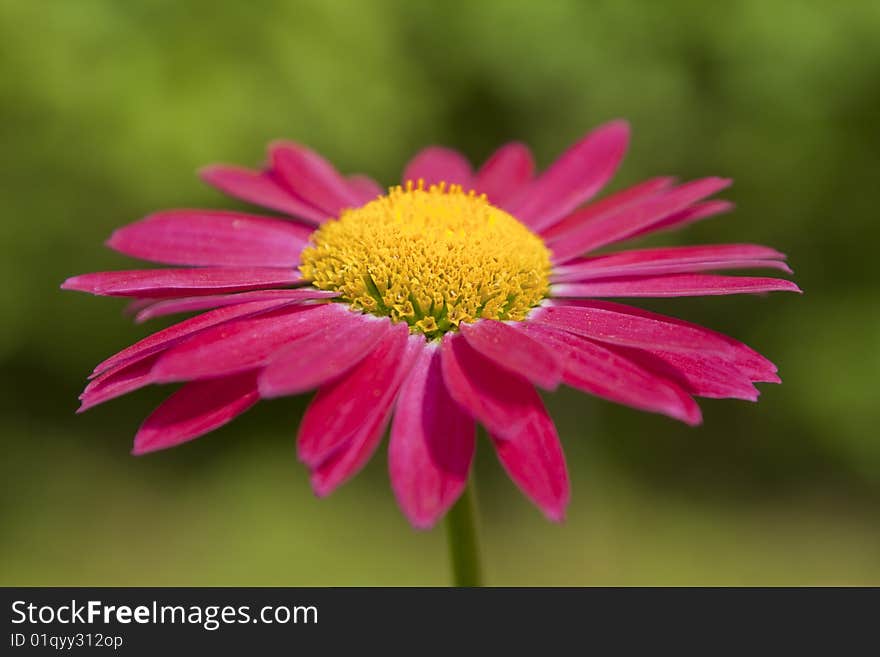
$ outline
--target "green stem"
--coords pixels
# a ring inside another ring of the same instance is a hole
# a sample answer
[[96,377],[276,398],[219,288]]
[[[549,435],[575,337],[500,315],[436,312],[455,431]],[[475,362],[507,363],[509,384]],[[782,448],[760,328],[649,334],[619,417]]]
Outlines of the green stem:
[[453,578],[453,585],[459,587],[475,587],[482,586],[482,572],[477,532],[476,511],[476,501],[473,481],[470,481],[460,498],[448,513],[446,517],[446,526]]

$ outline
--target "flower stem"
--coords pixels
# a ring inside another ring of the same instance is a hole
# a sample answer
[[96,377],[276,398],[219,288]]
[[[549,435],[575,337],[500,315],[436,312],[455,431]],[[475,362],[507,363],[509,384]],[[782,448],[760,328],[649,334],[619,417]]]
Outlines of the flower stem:
[[471,480],[459,499],[446,516],[446,524],[453,579],[453,585],[459,587],[475,587],[482,586],[482,573],[476,521],[477,511],[473,480]]

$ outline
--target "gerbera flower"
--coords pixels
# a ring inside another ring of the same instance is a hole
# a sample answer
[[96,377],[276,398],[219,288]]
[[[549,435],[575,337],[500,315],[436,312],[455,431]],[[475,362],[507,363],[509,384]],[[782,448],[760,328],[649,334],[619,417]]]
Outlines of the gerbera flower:
[[569,499],[569,483],[560,440],[535,387],[551,390],[562,384],[638,409],[661,413],[695,426],[702,418],[694,397],[758,399],[754,382],[779,382],[774,364],[742,343],[700,326],[602,299],[799,291],[790,280],[705,273],[718,270],[769,268],[790,272],[781,253],[762,245],[740,244],[642,249],[593,254],[604,247],[661,230],[675,229],[730,209],[730,202],[706,199],[728,186],[730,180],[712,177],[681,184],[659,177],[586,205],[612,177],[628,145],[628,124],[616,120],[587,135],[538,176],[528,148],[516,142],[501,147],[477,171],[457,152],[433,146],[422,151],[405,167],[401,186],[385,191],[369,177],[342,175],[312,150],[286,141],[270,145],[268,165],[260,172],[223,165],[202,170],[203,180],[232,196],[283,213],[284,217],[209,210],[175,210],[156,213],[115,232],[107,244],[121,253],[178,268],[91,273],[66,280],[63,288],[131,298],[139,321],[182,312],[206,311],[145,338],[99,364],[81,397],[83,410],[151,383],[187,382],[148,417],[134,438],[135,455],[175,446],[226,424],[261,399],[318,390],[299,427],[298,456],[309,469],[315,493],[325,496],[355,474],[373,454],[390,420],[390,472],[392,487],[406,516],[417,527],[432,526],[462,494],[474,454],[475,422],[485,426],[501,462],[515,483],[551,520],[561,519]]

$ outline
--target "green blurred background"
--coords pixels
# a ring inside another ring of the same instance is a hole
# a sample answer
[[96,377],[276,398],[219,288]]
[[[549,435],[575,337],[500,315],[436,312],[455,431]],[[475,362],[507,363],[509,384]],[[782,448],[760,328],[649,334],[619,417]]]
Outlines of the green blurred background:
[[308,143],[347,171],[366,171],[387,184],[395,182],[407,157],[427,142],[455,146],[479,162],[499,143],[516,137],[532,144],[541,166],[597,123],[622,115],[633,123],[634,141],[614,189],[656,174],[733,176],[736,212],[655,241],[666,244],[753,240],[786,251],[806,294],[695,299],[641,304],[722,330],[755,346],[779,364],[784,386],[763,385],[761,403],[704,400],[705,424],[696,429],[563,390],[550,398],[573,474],[570,520],[560,526],[546,523],[509,482],[485,445],[477,455],[489,584],[880,584],[880,402],[880,310],[876,252],[880,229],[876,198],[880,165],[880,2],[719,2],[715,3],[470,0],[439,3],[128,0],[0,0],[0,276],[0,387],[0,487],[0,585],[294,585],[445,584],[448,578],[443,531],[413,532],[398,511],[387,483],[384,448],[363,474],[325,501],[313,498],[292,443],[306,397],[265,402],[230,426],[181,448],[137,459],[127,454],[138,423],[169,391],[151,388],[75,417],[76,397],[95,363],[155,328],[133,325],[122,313],[124,302],[59,291],[58,284],[69,274],[137,266],[101,246],[112,229],[157,209],[175,206],[241,208],[198,182],[193,171],[211,161],[259,165],[266,142],[281,136]]

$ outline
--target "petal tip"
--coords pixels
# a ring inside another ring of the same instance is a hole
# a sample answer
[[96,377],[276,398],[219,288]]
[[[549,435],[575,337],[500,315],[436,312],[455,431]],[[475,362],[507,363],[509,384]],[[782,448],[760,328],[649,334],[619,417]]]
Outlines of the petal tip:
[[546,518],[551,521],[558,524],[563,524],[566,520],[566,512],[569,501],[568,497],[567,497],[552,504],[546,504],[541,506],[541,511]]
[[596,136],[604,140],[610,140],[614,152],[619,151],[619,157],[622,157],[629,145],[631,133],[631,127],[629,121],[622,118],[618,118],[601,125],[587,136]]
[[731,186],[734,182],[733,178],[721,176],[713,176],[708,179],[711,180],[717,185],[719,190],[724,189]]
[[[267,382],[265,375],[265,370],[263,370],[258,378],[257,386],[258,393],[261,399],[273,399],[281,396],[270,382]],[[298,455],[299,460],[302,461],[302,457]]]
[[124,228],[120,228],[113,231],[110,235],[104,242],[104,246],[113,250],[120,251],[122,247],[122,242],[124,237],[123,232]]
[[313,472],[320,466],[324,459],[312,453],[312,450],[304,448],[302,439],[298,439],[297,442],[296,452],[297,460],[305,465],[311,471],[313,471],[311,481],[314,492],[317,496],[322,497],[326,495],[326,493],[322,495],[319,490],[320,483]]
[[438,518],[434,517],[423,517],[414,515],[404,512],[405,515],[411,526],[416,530],[422,532],[431,530],[436,525]]
[[59,289],[66,290],[82,291],[81,282],[82,275],[80,275],[69,277],[62,282]]
[[690,397],[690,402],[684,412],[676,416],[678,419],[691,427],[695,427],[700,426],[703,422],[702,410],[696,402]]
[[319,478],[315,472],[313,472],[310,478],[310,483],[314,496],[320,499],[328,497],[336,487]]
[[136,442],[130,451],[130,455],[138,457],[143,456],[154,450],[152,450],[142,445],[140,445]]
[[209,184],[217,178],[225,167],[220,164],[211,164],[199,168],[196,170],[196,174],[199,179]]
[[803,290],[794,282],[786,279],[770,279],[774,281],[774,288],[767,291],[772,291],[793,292],[799,294],[803,294]]
[[604,125],[606,129],[614,130],[621,133],[621,135],[628,138],[631,133],[631,124],[626,118],[615,118]]
[[300,144],[287,139],[281,138],[276,138],[269,141],[267,145],[267,152],[272,153],[280,149],[290,149],[305,148]]
[[158,443],[154,440],[157,436],[155,432],[146,431],[142,429],[135,436],[132,448],[129,455],[141,457],[170,447],[178,446],[177,444],[165,445]]

